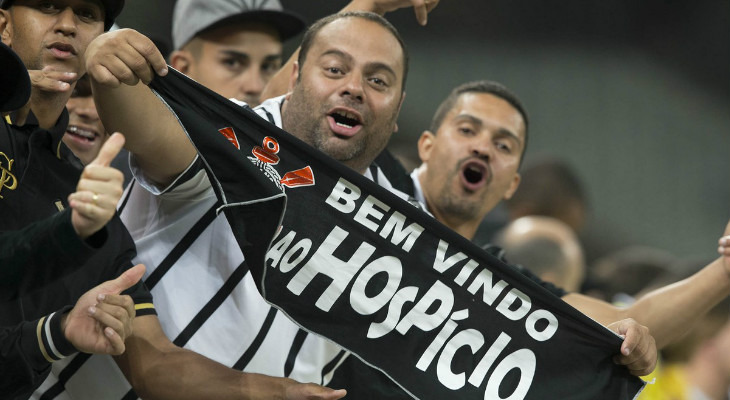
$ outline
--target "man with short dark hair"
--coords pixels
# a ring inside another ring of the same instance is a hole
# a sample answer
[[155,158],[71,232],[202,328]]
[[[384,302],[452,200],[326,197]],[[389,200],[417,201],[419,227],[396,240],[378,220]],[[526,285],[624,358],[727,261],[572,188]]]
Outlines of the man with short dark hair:
[[[418,142],[418,152],[422,163],[411,175],[414,187],[413,195],[442,223],[471,241],[483,217],[501,201],[510,198],[518,188],[520,181],[519,168],[526,148],[528,119],[526,111],[517,97],[501,84],[489,81],[474,81],[455,87],[439,107],[429,130],[423,132]],[[530,264],[519,268],[521,272],[580,311],[622,335],[630,331],[644,331],[648,326],[656,341],[656,347],[660,348],[680,337],[682,333],[715,304],[730,294],[730,223],[719,242],[718,252],[723,255],[690,278],[648,294],[629,307],[620,309],[610,304],[576,293],[571,293],[542,280],[529,271]],[[388,382],[384,376],[356,359],[348,358],[332,380],[336,385],[362,377],[367,382],[386,382],[379,386],[388,388],[377,394],[379,398],[401,398],[403,394],[401,390]],[[624,342],[621,353],[632,356],[623,360],[634,375],[645,375],[654,368],[656,356],[646,364],[647,359],[636,354],[649,351],[646,342],[635,348]],[[486,250],[507,263],[510,257],[501,248],[489,245]],[[365,384],[350,391],[350,397],[365,398],[370,388]]]
[[[27,398],[50,372],[50,364],[77,351],[117,354],[124,352],[124,340],[128,334],[135,314],[130,296],[117,296],[119,292],[137,283],[144,272],[144,267],[140,265],[123,273],[119,278],[98,285],[81,296],[73,308],[69,305],[54,311],[55,298],[39,302],[37,308],[49,313],[34,320],[5,320],[0,332],[0,390],[6,398]],[[94,246],[105,232],[104,227],[114,214],[114,203],[107,204],[107,210],[96,210],[83,201],[84,193],[75,193],[70,196],[71,209],[34,222],[21,229],[0,232],[0,302],[13,301],[56,281],[60,278],[73,272],[94,252]],[[14,51],[0,41],[0,66],[4,90],[0,96],[0,111],[4,117],[7,111],[23,108],[29,99],[31,87],[27,70]],[[118,133],[95,162],[100,166],[108,162],[122,146],[123,140]],[[12,165],[3,166],[3,187],[17,189],[17,177],[10,177]],[[108,295],[108,300],[97,307],[99,294]]]
[[[527,114],[517,98],[502,85],[487,81],[478,81],[464,84],[454,89],[439,109],[430,130],[423,132],[417,145],[422,165],[412,172],[416,196],[438,220],[468,239],[472,239],[480,222],[501,200],[508,199],[514,194],[520,183],[519,169],[527,142]],[[625,318],[632,318],[649,328],[659,348],[678,338],[691,323],[730,293],[730,260],[719,258],[695,275],[667,288],[648,294],[628,308],[622,309],[577,293],[561,293],[563,300],[604,325]],[[730,233],[729,223],[725,234]]]
[[[0,305],[0,321],[5,326],[39,318],[73,302],[99,283],[116,277],[129,268],[136,251],[132,238],[115,213],[115,206],[121,192],[121,173],[105,165],[90,164],[81,171],[68,160],[73,156],[62,140],[68,121],[65,107],[77,78],[85,73],[85,56],[89,43],[111,25],[124,3],[120,0],[4,0],[0,12],[0,33],[3,41],[17,52],[26,67],[60,79],[64,84],[37,85],[33,87],[29,104],[10,115],[10,122],[0,125],[0,148],[4,180],[0,196],[0,216],[3,221],[3,229],[16,230],[80,203],[93,214],[107,210],[115,216],[105,227],[94,235],[93,254],[74,271],[48,284],[41,290],[23,293],[17,300]],[[132,324],[134,333],[126,340],[124,353],[116,359],[129,378],[145,397],[174,399],[189,398],[301,398],[333,399],[341,397],[343,393],[311,384],[299,384],[291,380],[237,372],[171,343],[160,328],[149,291],[141,282],[127,291],[133,301],[123,312],[137,312]],[[48,397],[63,392],[68,378],[62,375],[46,381],[43,389]],[[98,299],[93,312],[107,312],[121,302],[116,294],[110,293]],[[91,385],[86,381],[84,386],[106,388],[102,380]],[[53,351],[54,360],[69,353]],[[72,361],[88,358],[88,354],[78,354]],[[59,362],[53,362],[52,369],[60,368]],[[75,191],[80,192],[68,200],[68,195]],[[102,392],[93,398],[105,398]],[[84,218],[73,213],[72,218]]]
[[[0,5],[0,36],[3,42],[17,54],[25,66],[34,70],[53,69],[64,80],[66,90],[48,91],[33,87],[30,91],[30,100],[0,122],[0,166],[2,170],[2,185],[0,189],[0,217],[3,231],[19,231],[53,219],[84,239],[76,248],[80,252],[62,264],[64,268],[38,277],[43,284],[26,283],[21,280],[10,292],[14,297],[0,305],[0,325],[13,326],[21,322],[38,320],[37,330],[59,337],[67,335],[70,326],[63,324],[70,316],[71,305],[99,284],[117,277],[132,266],[133,242],[115,213],[115,205],[121,194],[121,173],[109,167],[107,157],[122,145],[123,139],[117,134],[107,152],[82,171],[67,161],[73,155],[60,141],[69,118],[64,107],[76,77],[84,73],[83,55],[89,42],[108,27],[121,9],[122,1],[88,1],[74,0],[56,1],[4,0]],[[138,306],[150,304],[151,298],[142,284],[138,282],[123,297],[109,291],[104,301],[99,300],[96,308],[100,314],[113,312],[130,320],[136,315],[132,301]],[[69,355],[67,342],[58,353],[49,346],[51,353],[44,354],[42,358],[50,362]],[[39,375],[47,374],[50,364],[39,363],[32,372]],[[57,240],[71,247],[75,237],[64,237]],[[54,318],[44,318],[52,312],[57,312]],[[136,311],[142,314],[151,310]]]
[[[175,340],[224,364],[246,371],[289,377],[306,382],[326,382],[340,359],[345,355],[339,346],[303,331],[285,316],[264,302],[254,285],[225,216],[215,217],[216,200],[207,177],[196,159],[196,153],[177,120],[150,90],[142,85],[128,86],[138,79],[148,83],[154,72],[146,68],[136,69],[134,60],[128,60],[126,69],[118,69],[113,55],[135,52],[157,71],[166,67],[160,53],[147,54],[138,50],[146,48],[147,39],[133,31],[121,30],[99,38],[92,46],[88,65],[95,96],[105,126],[137,133],[130,136],[128,148],[134,156],[135,175],[141,187],[134,186],[122,213],[144,257],[153,265],[147,283],[154,282],[153,293],[167,303],[159,306],[165,328]],[[254,110],[261,115],[360,172],[364,172],[391,132],[404,95],[405,49],[391,25],[376,14],[352,13],[326,18],[310,32],[311,44],[302,65],[297,64],[291,79],[292,94],[268,100]],[[189,246],[169,270],[154,267],[182,243]],[[372,41],[356,44],[353,37],[370,36]],[[237,290],[221,293],[223,283]],[[128,114],[108,112],[122,109],[136,118],[128,118]]]
[[[171,317],[182,323],[172,327],[188,342],[191,335],[215,335],[215,343],[201,339],[213,352],[229,348],[219,330],[205,332],[205,326],[184,323],[200,317],[212,327],[210,320],[220,316],[228,325],[241,326],[252,321],[264,321],[262,328],[237,330],[239,343],[257,338],[256,347],[248,347],[240,358],[237,353],[218,354],[241,368],[274,368],[289,375],[327,382],[336,363],[342,359],[337,347],[305,333],[270,309],[253,292],[253,283],[249,278],[233,281],[234,286],[243,281],[252,294],[239,304],[261,308],[232,318],[234,310],[225,310],[226,304],[215,303],[214,314],[205,309],[209,298],[206,293],[220,293],[220,285],[215,285],[215,280],[197,278],[189,274],[218,276],[217,281],[224,282],[226,277],[237,275],[238,268],[245,266],[226,220],[221,217],[209,219],[204,214],[214,212],[217,207],[210,183],[199,165],[195,165],[196,153],[175,117],[160,99],[138,82],[149,83],[156,74],[165,74],[166,68],[161,54],[150,49],[149,40],[132,31],[120,31],[104,36],[92,45],[88,66],[97,100],[105,125],[134,133],[129,142],[137,167],[136,175],[149,192],[157,195],[153,203],[145,199],[146,204],[131,196],[124,208],[137,210],[137,221],[129,220],[140,247],[158,245],[166,239],[171,247],[194,230],[166,229],[172,221],[190,218],[189,226],[201,230],[192,239],[204,249],[190,252],[207,257],[220,253],[237,258],[242,264],[220,269],[219,263],[199,261],[187,271],[188,281],[171,281],[172,287],[190,294],[184,299],[175,298],[174,302],[185,301],[180,313]],[[395,121],[403,99],[407,59],[405,50],[394,29],[385,21],[372,14],[346,13],[330,17],[314,25],[304,40],[312,44],[304,47],[300,56],[301,64],[294,64],[290,81],[291,92],[284,96],[268,100],[254,110],[260,115],[349,167],[372,178],[369,164],[384,147],[390,134],[395,131]],[[653,367],[653,340],[635,324],[623,321],[619,330],[628,335],[624,350],[637,350],[629,357],[625,353],[622,362],[633,365],[638,373]],[[158,270],[151,275],[159,286],[170,272]],[[315,367],[307,371],[297,369],[313,363]],[[266,362],[257,356],[266,349]],[[174,201],[160,206],[166,198]],[[149,257],[160,257],[150,252]]]
[[[236,369],[292,378],[306,382],[328,381],[332,366],[324,365],[327,357],[341,356],[339,348],[304,332],[263,301],[253,285],[250,276],[240,273],[245,264],[223,215],[214,220],[214,196],[200,166],[195,163],[184,176],[178,175],[188,168],[194,154],[179,146],[178,138],[137,146],[143,154],[136,154],[134,160],[137,170],[137,178],[129,190],[130,194],[121,213],[140,250],[139,259],[149,260],[148,281],[160,304],[160,317],[164,330],[177,344],[199,352]],[[254,17],[268,14],[282,16],[277,10],[243,11],[238,15],[232,5],[225,19],[190,41],[216,50],[221,57],[235,48],[233,41],[223,48],[206,42],[207,33],[218,32],[222,38],[239,28],[226,28],[227,23],[243,18],[252,21]],[[370,9],[381,13],[412,5],[421,13],[434,8],[437,2],[425,5],[422,0],[354,0],[345,9]],[[240,275],[242,287],[222,297],[221,281],[231,285]],[[81,382],[86,373],[100,375],[106,370],[85,366],[72,378]],[[403,87],[399,82],[388,89],[390,102],[401,99]],[[210,64],[197,63],[197,73],[205,75],[217,72]],[[179,3],[177,7],[203,7],[210,3],[192,1]],[[361,126],[377,119],[369,112],[361,112]],[[142,122],[154,108],[145,108],[134,119]],[[166,111],[153,116],[155,123],[166,117]],[[226,94],[210,83],[200,81],[221,94]],[[144,128],[143,132],[159,132],[151,125]],[[175,181],[170,189],[163,188],[168,179]],[[378,82],[380,89],[385,80],[376,77],[370,80]],[[213,2],[217,4],[244,4],[240,2]],[[277,116],[280,110],[276,107],[269,114]],[[397,111],[389,111],[393,123]],[[229,329],[243,325],[243,331]],[[185,291],[186,284],[195,286]],[[183,143],[189,147],[187,139],[183,137]],[[386,91],[378,89],[378,96]],[[177,300],[167,303],[169,297]],[[373,132],[373,128],[367,127],[366,131]],[[261,343],[258,337],[267,338]],[[189,74],[191,70],[181,70]]]

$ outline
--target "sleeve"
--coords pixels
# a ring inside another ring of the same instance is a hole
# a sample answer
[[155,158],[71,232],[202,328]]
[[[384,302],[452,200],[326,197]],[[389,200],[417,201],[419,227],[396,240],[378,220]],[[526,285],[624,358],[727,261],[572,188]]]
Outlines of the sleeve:
[[73,271],[84,264],[94,252],[106,242],[107,236],[106,227],[85,240],[78,237],[71,223],[71,210],[68,209],[53,216],[34,223],[20,230],[0,232],[0,292],[0,301],[7,301],[15,299],[22,293],[39,288]]
[[153,298],[151,293],[142,280],[136,284],[122,293],[122,294],[129,295],[134,300],[136,317],[148,315],[157,315],[153,302]]
[[199,175],[198,173],[203,171],[203,165],[199,156],[196,156],[189,166],[166,187],[160,187],[151,181],[147,179],[143,171],[137,162],[134,154],[130,154],[130,160],[129,162],[131,171],[134,178],[138,183],[142,187],[153,195],[158,195],[168,193]]
[[[117,276],[134,265],[132,261],[136,255],[136,247],[133,240],[118,215],[115,215],[107,225],[110,236],[113,240],[114,247],[109,251],[116,256],[113,261],[115,271],[114,276]],[[121,294],[129,295],[132,299],[135,305],[136,316],[151,315],[157,315],[153,303],[153,297],[150,291],[141,279],[137,284],[126,290]]]
[[0,378],[0,392],[3,398],[24,398],[30,396],[35,388],[39,386],[50,372],[51,363],[71,355],[76,352],[71,343],[66,340],[61,330],[61,317],[70,310],[72,306],[68,306],[56,312],[35,321],[25,322],[13,327],[6,327],[0,328]]

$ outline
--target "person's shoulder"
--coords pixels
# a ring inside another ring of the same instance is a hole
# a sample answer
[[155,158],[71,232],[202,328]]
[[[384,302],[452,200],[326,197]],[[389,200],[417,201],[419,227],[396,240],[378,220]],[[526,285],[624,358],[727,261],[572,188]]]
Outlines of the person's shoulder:
[[2,116],[2,120],[0,123],[0,143],[4,143],[9,142],[12,138],[11,134],[13,127],[10,123],[9,116]]
[[281,127],[282,125],[282,116],[281,112],[283,104],[285,100],[285,95],[272,98],[266,100],[252,110],[258,114],[258,115],[272,124]]
[[393,186],[388,177],[377,164],[373,163],[363,176],[373,181],[383,188],[387,190],[398,197],[430,215],[424,204],[410,194],[400,190],[400,189]]

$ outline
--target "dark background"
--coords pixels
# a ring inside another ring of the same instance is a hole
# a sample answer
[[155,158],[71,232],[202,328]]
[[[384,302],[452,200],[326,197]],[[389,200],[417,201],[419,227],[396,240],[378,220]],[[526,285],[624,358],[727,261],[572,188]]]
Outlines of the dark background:
[[[590,232],[610,243],[638,243],[656,246],[681,256],[714,256],[719,238],[730,216],[730,0],[664,1],[600,0],[442,0],[438,8],[431,13],[427,27],[418,26],[410,8],[386,15],[403,34],[412,59],[405,103],[399,121],[400,131],[392,138],[391,147],[412,169],[416,164],[415,143],[422,130],[426,129],[437,106],[453,87],[469,80],[488,79],[499,81],[517,93],[527,107],[531,120],[529,159],[544,154],[562,157],[575,167],[588,192],[591,204]],[[132,27],[168,43],[174,1],[129,0],[118,22],[122,27]],[[302,15],[309,23],[346,5],[345,0],[281,0],[285,7]],[[287,55],[298,43],[298,37],[286,43]]]

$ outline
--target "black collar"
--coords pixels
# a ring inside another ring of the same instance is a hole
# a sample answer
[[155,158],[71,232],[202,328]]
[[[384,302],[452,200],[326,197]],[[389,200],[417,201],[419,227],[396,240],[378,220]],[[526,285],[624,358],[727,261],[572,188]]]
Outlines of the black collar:
[[[46,137],[47,145],[56,156],[60,159],[66,159],[71,151],[61,142],[67,128],[69,121],[69,115],[67,109],[64,107],[61,114],[57,120],[54,126],[47,130],[48,135]],[[23,126],[29,128],[36,128],[32,131],[37,131],[39,123],[36,117],[32,111],[30,111]],[[17,111],[10,114],[10,118],[11,122],[17,120]]]

